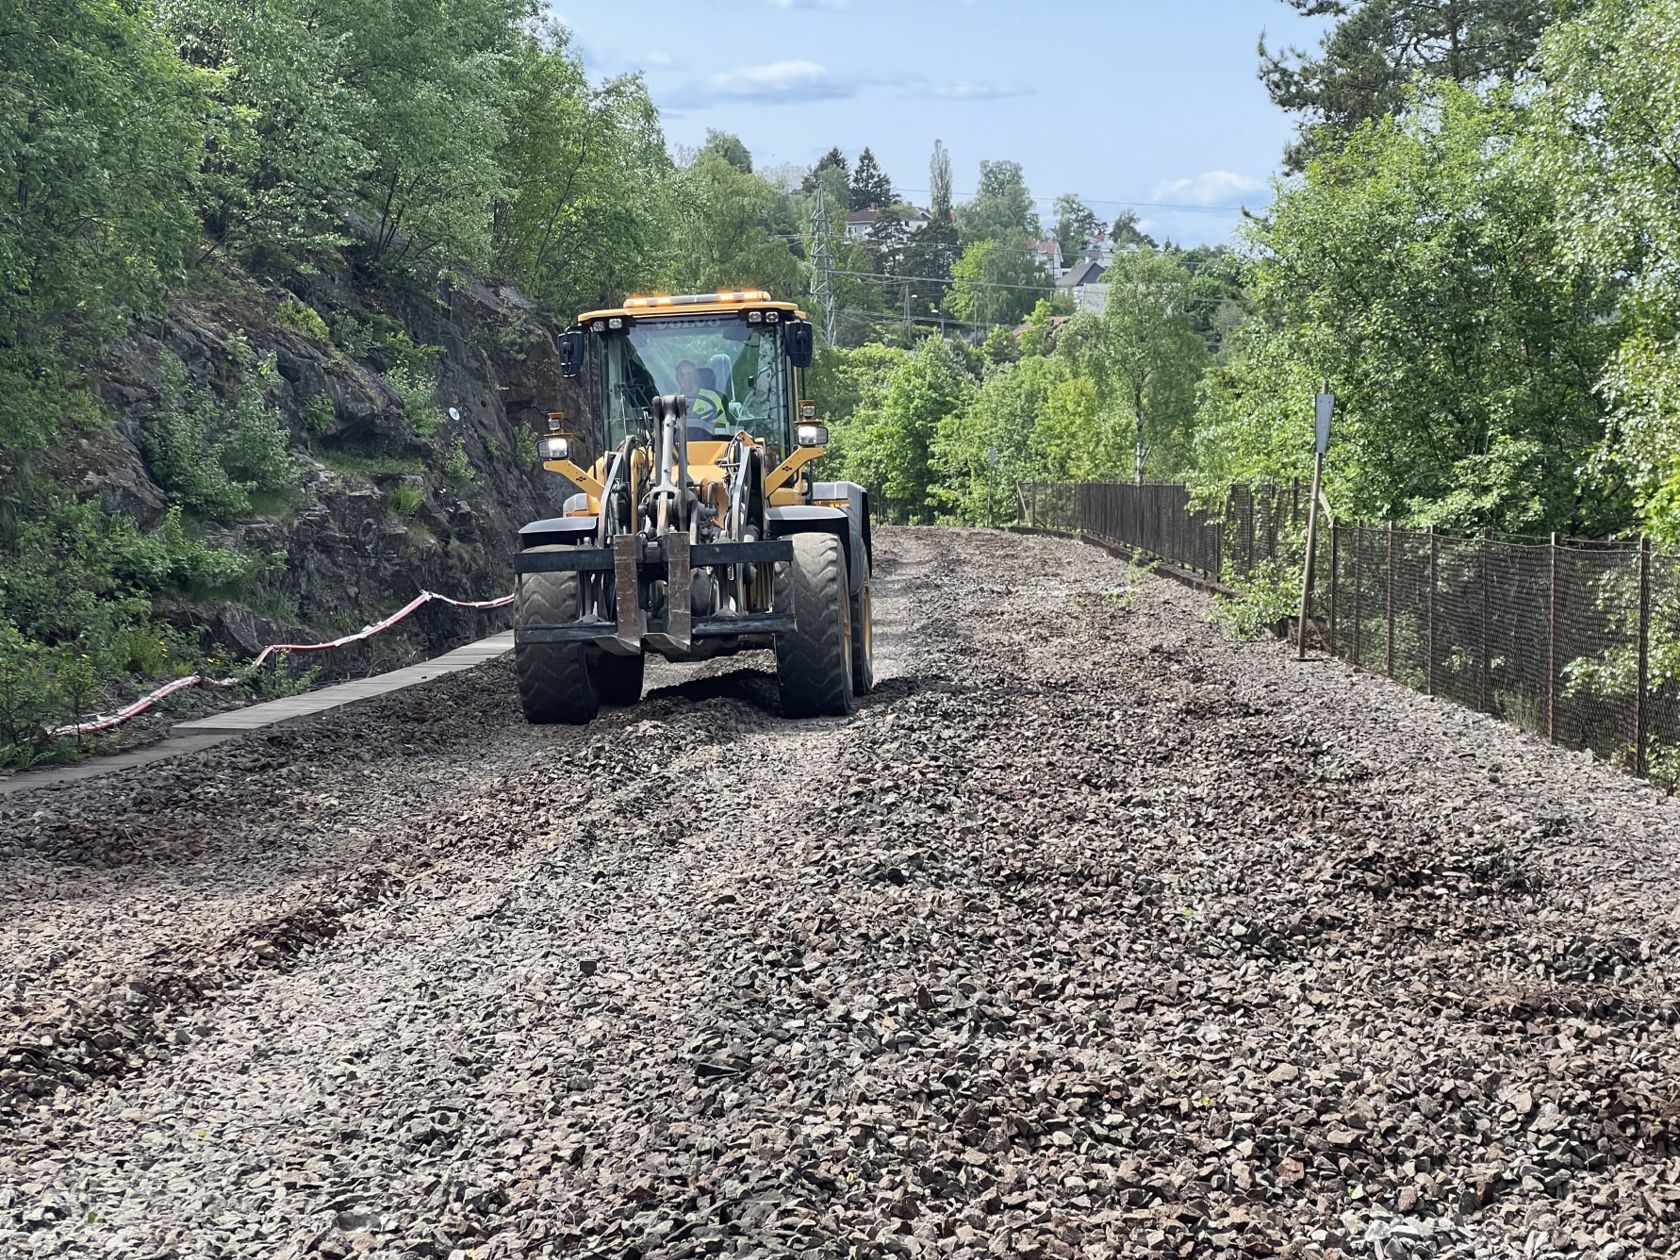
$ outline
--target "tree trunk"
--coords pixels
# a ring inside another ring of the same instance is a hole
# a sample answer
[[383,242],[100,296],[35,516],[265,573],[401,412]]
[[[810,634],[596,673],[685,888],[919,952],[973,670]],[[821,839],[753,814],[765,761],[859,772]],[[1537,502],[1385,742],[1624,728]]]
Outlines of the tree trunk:
[[1144,408],[1141,389],[1134,388],[1135,444],[1135,482],[1140,485],[1144,482],[1145,454]]

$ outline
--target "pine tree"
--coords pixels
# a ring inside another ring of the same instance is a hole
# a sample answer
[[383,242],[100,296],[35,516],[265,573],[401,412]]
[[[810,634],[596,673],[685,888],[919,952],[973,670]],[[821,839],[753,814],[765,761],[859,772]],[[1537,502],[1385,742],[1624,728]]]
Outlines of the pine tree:
[[851,179],[851,210],[857,211],[873,208],[885,208],[895,203],[896,196],[890,179],[878,163],[870,149],[866,147],[860,155]]
[[838,170],[850,185],[850,169],[846,159],[836,146],[823,156],[806,175],[801,186],[801,192],[808,196],[814,193],[825,173],[831,170]]
[[1315,153],[1345,137],[1362,121],[1399,112],[1416,77],[1451,80],[1463,86],[1516,78],[1532,61],[1540,38],[1558,10],[1556,0],[1301,0],[1283,0],[1304,17],[1337,17],[1337,24],[1322,38],[1317,56],[1292,46],[1273,53],[1263,35],[1259,44],[1260,76],[1275,104],[1300,119],[1300,136],[1285,154],[1289,167],[1298,172]]

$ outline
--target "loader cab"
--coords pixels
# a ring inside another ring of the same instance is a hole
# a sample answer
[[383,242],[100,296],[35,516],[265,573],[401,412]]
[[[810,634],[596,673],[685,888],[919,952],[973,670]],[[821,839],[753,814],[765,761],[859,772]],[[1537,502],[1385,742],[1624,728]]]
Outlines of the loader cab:
[[629,435],[647,432],[654,399],[669,394],[690,394],[697,379],[722,402],[717,423],[690,428],[690,440],[708,440],[746,431],[763,444],[772,466],[793,449],[803,373],[811,358],[810,325],[794,304],[773,301],[761,290],[686,297],[630,298],[622,308],[586,313],[562,345],[562,365],[581,377],[589,404],[588,437],[596,453],[613,450]]

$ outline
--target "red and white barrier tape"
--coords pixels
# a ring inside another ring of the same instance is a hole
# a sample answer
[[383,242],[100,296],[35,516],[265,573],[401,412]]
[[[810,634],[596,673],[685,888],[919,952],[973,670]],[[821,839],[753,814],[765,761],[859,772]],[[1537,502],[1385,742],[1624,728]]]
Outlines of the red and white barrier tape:
[[[484,601],[462,601],[424,590],[419,596],[393,614],[354,633],[330,641],[310,644],[276,644],[265,647],[253,661],[252,668],[260,667],[275,652],[307,653],[334,649],[367,639],[397,624],[431,601],[438,601],[460,609],[479,611],[498,609],[512,605],[514,595]],[[97,715],[82,722],[59,727],[49,732],[53,739],[108,730],[128,721],[149,709],[166,696],[190,686],[203,685],[225,687],[236,685],[240,680],[236,678],[215,679],[196,673],[168,683],[122,709],[107,715]]]

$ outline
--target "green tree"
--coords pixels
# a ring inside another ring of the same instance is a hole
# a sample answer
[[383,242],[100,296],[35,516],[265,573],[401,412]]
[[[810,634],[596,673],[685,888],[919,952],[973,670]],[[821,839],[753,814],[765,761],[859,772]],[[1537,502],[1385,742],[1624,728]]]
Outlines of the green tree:
[[8,7],[0,36],[0,393],[0,527],[24,491],[18,478],[70,418],[86,411],[78,365],[91,361],[134,311],[151,307],[180,274],[197,226],[194,191],[208,78],[180,60],[146,12],[91,0],[43,0]]
[[492,256],[492,207],[503,195],[500,155],[506,140],[505,60],[517,48],[527,0],[413,0],[396,7],[384,0],[346,0],[320,11],[323,22],[346,39],[344,76],[358,88],[349,123],[371,155],[359,191],[373,221],[370,246],[373,259],[409,266],[446,261],[482,268]]
[[1602,423],[1593,388],[1616,332],[1600,299],[1557,269],[1557,189],[1520,154],[1526,116],[1501,92],[1489,100],[1448,85],[1402,117],[1363,124],[1338,153],[1311,161],[1301,185],[1283,188],[1265,223],[1249,229],[1255,261],[1252,300],[1260,326],[1240,333],[1224,367],[1213,379],[1201,420],[1204,473],[1253,481],[1298,474],[1310,463],[1310,393],[1326,377],[1337,393],[1340,417],[1329,471],[1332,501],[1352,517],[1406,520],[1460,530],[1600,532],[1617,524],[1621,509],[1612,495],[1584,496],[1576,471],[1597,447]]
[[1363,121],[1393,114],[1404,108],[1416,79],[1440,80],[1468,87],[1515,79],[1531,62],[1541,35],[1560,7],[1559,0],[1329,0],[1283,0],[1300,15],[1314,18],[1333,17],[1337,23],[1323,36],[1316,56],[1293,46],[1274,53],[1262,35],[1259,46],[1260,76],[1275,105],[1299,118],[1300,135],[1287,154],[1290,168],[1299,171],[1312,154],[1330,151]]
[[675,283],[686,291],[708,291],[745,286],[762,287],[776,294],[792,294],[804,290],[802,271],[783,238],[774,232],[773,221],[777,191],[761,177],[741,172],[716,152],[703,152],[677,177],[676,206]]
[[349,41],[341,29],[321,21],[318,6],[305,0],[276,0],[260,6],[231,5],[224,0],[159,0],[159,14],[185,61],[206,71],[209,102],[197,184],[207,254],[220,249],[253,264],[287,264],[348,243],[341,219],[344,203],[372,159],[355,130],[355,112],[365,104],[346,79]]
[[965,247],[982,241],[1037,237],[1042,234],[1040,224],[1020,163],[1006,161],[981,161],[979,185],[975,198],[957,210],[957,224]]
[[1146,246],[1153,249],[1158,247],[1152,236],[1142,231],[1140,217],[1134,209],[1128,208],[1120,213],[1115,219],[1109,229],[1109,239],[1117,245],[1123,247]]
[[625,293],[665,283],[671,272],[674,207],[671,195],[674,170],[666,154],[658,114],[639,76],[616,77],[592,88],[564,30],[549,29],[525,37],[505,61],[507,115],[506,138],[499,156],[503,190],[493,216],[497,268],[515,279],[549,310],[564,314],[621,300]]
[[743,174],[753,175],[753,162],[751,154],[746,145],[735,135],[715,129],[708,129],[702,153],[715,153]]
[[935,517],[938,474],[934,464],[934,449],[942,420],[963,408],[971,384],[957,350],[942,338],[928,337],[909,352],[870,346],[846,353],[855,399],[855,408],[842,427],[839,441],[847,473],[869,488],[880,520],[930,524]]
[[936,140],[929,173],[929,222],[912,234],[905,247],[902,268],[909,291],[910,304],[913,314],[924,315],[941,310],[946,302],[952,269],[961,252],[954,216],[951,161],[942,143]]
[[1096,384],[1103,406],[1123,417],[1132,439],[1132,478],[1138,482],[1180,475],[1188,465],[1196,402],[1196,390],[1210,354],[1190,321],[1191,275],[1175,257],[1144,248],[1119,254],[1103,279],[1107,287],[1106,309],[1101,317],[1077,316],[1064,334],[1064,346]]
[[[1598,467],[1604,492],[1625,484],[1631,492],[1645,530],[1669,544],[1680,542],[1680,237],[1680,146],[1676,146],[1673,120],[1680,115],[1680,0],[1600,0],[1547,34],[1541,54],[1545,89],[1539,96],[1535,160],[1536,180],[1555,193],[1565,260],[1583,279],[1604,289],[1622,315],[1624,334],[1602,381],[1612,420]],[[1583,370],[1590,370],[1591,350],[1584,357]]]
[[1065,265],[1072,266],[1081,258],[1092,243],[1103,238],[1107,231],[1107,226],[1090,207],[1086,205],[1074,194],[1063,194],[1055,203],[1056,228],[1055,232]]
[[980,240],[969,245],[952,269],[953,283],[949,301],[950,312],[959,320],[982,326],[1003,325],[1012,326],[1024,319],[1040,299],[1051,297],[1054,287],[1038,256],[1025,237],[1017,236],[1000,240]]
[[[808,195],[814,193],[817,186],[828,173],[835,172],[841,176],[841,182],[849,191],[850,181],[850,170],[848,162],[838,147],[833,147],[807,172],[800,190]],[[836,204],[836,208],[849,203],[849,196]]]
[[850,183],[850,208],[854,211],[867,209],[872,207],[883,208],[893,205],[897,198],[890,179],[880,165],[870,149],[866,146],[860,155],[853,171]]

